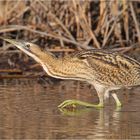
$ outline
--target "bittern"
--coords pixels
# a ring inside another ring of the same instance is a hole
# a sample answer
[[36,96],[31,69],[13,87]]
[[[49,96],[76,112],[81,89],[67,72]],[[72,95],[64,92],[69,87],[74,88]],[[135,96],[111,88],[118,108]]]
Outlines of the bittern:
[[[67,100],[60,104],[58,107],[65,108],[63,107],[74,105],[80,105],[88,107],[102,107],[104,106],[104,102],[107,97],[109,97],[109,93],[111,94],[115,100],[117,106],[121,106],[122,105],[117,96],[115,92],[115,90],[117,90],[124,87],[129,87],[133,86],[140,85],[140,63],[133,59],[125,55],[120,54],[117,52],[109,51],[100,49],[96,49],[79,51],[75,52],[75,53],[58,58],[56,57],[51,53],[47,51],[43,51],[40,47],[32,43],[31,43],[24,41],[18,41],[11,39],[3,39],[6,41],[14,45],[19,49],[31,57],[40,64],[48,75],[54,77],[54,78],[67,79],[85,81],[93,85],[95,88],[97,92],[99,99],[99,104],[94,104],[77,100]],[[112,92],[110,93],[110,91],[114,91]]]

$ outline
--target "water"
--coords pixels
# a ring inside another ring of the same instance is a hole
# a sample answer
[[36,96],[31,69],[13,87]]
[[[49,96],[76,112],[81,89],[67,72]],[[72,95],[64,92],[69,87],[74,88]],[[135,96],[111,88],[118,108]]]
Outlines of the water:
[[85,101],[98,103],[98,99],[95,91],[93,87],[87,84],[74,81],[58,81],[56,82],[52,81],[44,83],[40,83],[37,79],[4,79],[0,81],[0,139],[140,139],[140,89],[139,87],[129,90],[119,90],[119,99],[123,102],[124,106],[120,109],[116,109],[114,102],[112,98],[106,103],[106,107],[103,109],[94,109],[81,108],[74,110],[59,110],[57,107],[61,102],[67,99],[79,99]]

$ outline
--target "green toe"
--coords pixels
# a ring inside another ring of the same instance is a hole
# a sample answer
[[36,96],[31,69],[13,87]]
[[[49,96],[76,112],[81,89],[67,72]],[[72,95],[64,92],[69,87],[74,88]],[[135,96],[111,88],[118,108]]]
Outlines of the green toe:
[[64,108],[70,106],[74,107],[79,106],[92,107],[98,108],[102,108],[103,106],[104,105],[100,103],[96,105],[89,103],[77,100],[67,100],[63,102],[57,107],[62,108]]
[[117,102],[116,105],[118,107],[122,107],[122,103],[121,102]]
[[66,108],[64,107],[68,106],[76,107],[75,103],[76,105],[76,100],[67,100],[63,102],[57,107],[62,108]]

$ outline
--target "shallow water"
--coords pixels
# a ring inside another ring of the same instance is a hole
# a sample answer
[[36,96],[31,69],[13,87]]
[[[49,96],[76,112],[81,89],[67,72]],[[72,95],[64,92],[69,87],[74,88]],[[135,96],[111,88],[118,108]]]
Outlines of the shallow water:
[[81,83],[76,81],[55,81],[49,80],[49,82],[43,83],[38,81],[38,79],[4,79],[0,81],[0,139],[82,139],[135,139],[140,139],[140,86],[130,90],[120,90],[118,93],[120,99],[124,105],[121,109],[116,109],[113,99],[108,100],[104,109],[94,109],[81,108],[74,110],[59,110],[57,107],[61,102],[67,99],[79,99],[85,101],[98,103],[98,99],[95,91],[93,87],[85,83]]

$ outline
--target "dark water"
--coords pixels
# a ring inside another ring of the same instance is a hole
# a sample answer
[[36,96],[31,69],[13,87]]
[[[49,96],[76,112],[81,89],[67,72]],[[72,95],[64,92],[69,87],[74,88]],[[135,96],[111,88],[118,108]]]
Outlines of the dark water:
[[106,103],[106,107],[103,109],[99,109],[91,108],[93,109],[82,108],[75,110],[59,110],[57,107],[61,102],[67,99],[79,99],[85,101],[98,103],[98,99],[94,88],[87,84],[74,81],[47,82],[44,84],[40,84],[37,79],[5,79],[0,81],[0,139],[140,139],[140,88],[136,88],[129,90],[123,91],[125,90],[119,90],[119,97],[124,105],[121,109],[116,109],[114,102],[112,98]]

